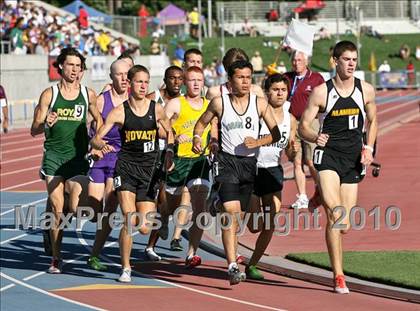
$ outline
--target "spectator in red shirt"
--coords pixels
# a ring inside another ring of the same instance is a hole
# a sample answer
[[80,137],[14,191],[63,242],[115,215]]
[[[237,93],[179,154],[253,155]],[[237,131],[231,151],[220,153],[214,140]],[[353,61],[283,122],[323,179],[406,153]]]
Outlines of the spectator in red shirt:
[[[303,112],[307,106],[309,96],[314,88],[324,82],[323,78],[319,73],[311,71],[308,66],[308,57],[305,53],[295,50],[292,54],[292,71],[284,74],[289,78],[291,89],[289,100],[291,104],[290,111],[293,116],[297,119],[298,124]],[[302,165],[307,164],[316,185],[318,181],[318,176],[312,160],[313,156],[313,152],[316,144],[309,143],[303,140],[296,134],[295,141],[301,145],[293,161],[295,180],[298,192],[298,199],[290,206],[293,208],[307,208],[312,205],[316,205],[319,195],[317,190],[311,200],[311,204],[310,203],[306,193],[306,177]],[[319,120],[316,118],[312,125],[313,129],[319,131]]]
[[147,36],[147,19],[149,16],[150,15],[145,5],[143,4],[142,4],[138,12],[138,15],[140,19],[139,24],[140,27],[139,34],[140,37],[143,38]]
[[88,17],[89,17],[88,13],[84,8],[83,6],[79,6],[79,14],[77,19],[79,26],[80,29],[87,29],[88,27]]
[[415,85],[415,68],[413,62],[410,60],[406,68],[407,72],[408,80],[409,87],[414,87]]

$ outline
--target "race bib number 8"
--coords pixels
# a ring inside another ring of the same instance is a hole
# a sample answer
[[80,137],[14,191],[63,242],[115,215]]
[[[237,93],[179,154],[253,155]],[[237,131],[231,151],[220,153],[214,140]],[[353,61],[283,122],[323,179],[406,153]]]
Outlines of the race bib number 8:
[[75,105],[74,116],[74,118],[78,119],[82,119],[84,114],[84,105]]

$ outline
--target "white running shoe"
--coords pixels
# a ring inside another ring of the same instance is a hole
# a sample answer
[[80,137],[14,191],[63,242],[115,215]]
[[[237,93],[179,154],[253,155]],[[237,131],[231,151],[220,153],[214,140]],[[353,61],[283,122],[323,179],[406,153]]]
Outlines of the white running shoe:
[[131,269],[127,268],[123,268],[120,277],[118,279],[119,282],[127,283],[131,282]]
[[296,195],[298,199],[291,205],[291,208],[296,209],[307,209],[309,204],[309,200],[306,195]]
[[346,287],[346,283],[344,275],[337,275],[335,279],[335,284],[334,291],[339,294],[349,294],[349,290],[347,286]]
[[160,261],[162,259],[161,256],[160,256],[155,252],[153,248],[146,248],[145,250],[145,254],[147,258],[151,261]]

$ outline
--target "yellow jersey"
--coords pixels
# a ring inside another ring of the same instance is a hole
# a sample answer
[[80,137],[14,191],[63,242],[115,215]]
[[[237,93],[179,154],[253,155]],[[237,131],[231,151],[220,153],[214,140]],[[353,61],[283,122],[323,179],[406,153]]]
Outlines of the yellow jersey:
[[[196,154],[192,152],[192,144],[193,134],[194,128],[198,120],[201,116],[206,110],[209,104],[208,100],[202,96],[203,102],[202,108],[198,110],[193,108],[188,102],[184,96],[179,96],[180,104],[180,110],[179,115],[177,119],[172,125],[176,136],[182,135],[186,135],[189,139],[185,142],[177,145],[177,149],[176,156],[181,157],[193,158],[201,156],[200,154]],[[208,125],[203,132],[202,137],[201,135],[203,147],[207,145],[209,130],[210,132],[210,125]],[[204,155],[206,155],[209,153],[208,148],[206,148]]]

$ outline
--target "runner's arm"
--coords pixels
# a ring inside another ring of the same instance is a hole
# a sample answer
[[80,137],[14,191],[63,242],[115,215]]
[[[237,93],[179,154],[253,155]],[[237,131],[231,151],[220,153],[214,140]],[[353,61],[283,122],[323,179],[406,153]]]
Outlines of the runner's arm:
[[362,164],[366,165],[370,165],[373,161],[373,150],[376,138],[377,137],[378,125],[376,110],[375,97],[375,90],[372,85],[368,84],[369,83],[364,82],[362,86],[363,88],[366,100],[365,107],[367,122],[367,137],[366,146],[363,148],[361,160]]
[[96,131],[96,135],[91,139],[90,143],[92,147],[98,150],[102,150],[103,148],[107,146],[107,142],[103,138],[112,128],[115,125],[122,126],[124,122],[124,105],[120,105],[111,110],[106,119],[104,124]]
[[89,105],[89,112],[92,116],[95,122],[95,130],[97,133],[99,129],[103,124],[103,120],[101,115],[98,109],[97,104],[97,97],[94,91],[90,89],[88,89]]
[[197,122],[194,128],[193,135],[193,146],[192,148],[193,152],[198,153],[202,152],[201,139],[204,130],[213,119],[215,117],[220,118],[222,111],[222,102],[221,97],[216,97],[210,102],[205,112],[201,116]]
[[[43,91],[39,99],[39,101],[37,105],[34,110],[34,115],[32,124],[31,129],[31,135],[34,136],[41,134],[44,132],[44,124],[46,121],[50,104],[52,99],[52,90],[51,88],[47,88],[47,89]],[[50,118],[53,118],[54,114],[53,116]]]
[[281,136],[277,123],[274,116],[274,112],[272,108],[268,103],[265,98],[261,97],[258,97],[257,104],[259,115],[259,117],[263,119],[270,131],[271,136],[266,136],[272,140],[268,141],[264,144],[270,144],[274,142],[276,142],[280,140]]
[[327,91],[326,84],[322,84],[322,85],[315,87],[309,98],[308,106],[303,113],[299,125],[298,130],[298,134],[305,140],[309,142],[316,143],[319,145],[325,145],[328,139],[328,134],[320,134],[315,131],[311,128],[311,125],[318,113],[322,109],[325,104],[325,100],[327,95]]

